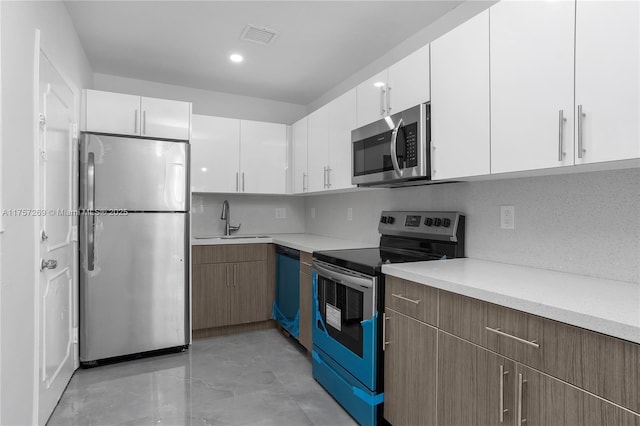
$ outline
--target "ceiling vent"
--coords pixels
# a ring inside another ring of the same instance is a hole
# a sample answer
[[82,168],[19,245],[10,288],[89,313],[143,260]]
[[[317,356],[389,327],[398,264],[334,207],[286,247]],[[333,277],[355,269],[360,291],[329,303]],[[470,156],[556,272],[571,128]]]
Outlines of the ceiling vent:
[[278,33],[275,31],[267,28],[254,26],[255,25],[248,24],[243,31],[241,36],[241,40],[252,42],[267,46],[271,45],[278,37]]

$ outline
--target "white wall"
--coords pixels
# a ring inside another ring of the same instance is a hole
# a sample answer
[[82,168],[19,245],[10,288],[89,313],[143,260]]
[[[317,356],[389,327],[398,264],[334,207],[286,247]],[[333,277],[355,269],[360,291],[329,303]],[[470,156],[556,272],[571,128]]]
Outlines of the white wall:
[[[35,128],[34,82],[35,32],[37,28],[41,30],[41,46],[51,60],[71,83],[80,88],[92,86],[92,72],[63,2],[13,2],[3,1],[1,19],[2,136],[3,152],[1,175],[3,184],[2,203],[4,209],[35,208],[35,181],[36,153],[34,148]],[[35,363],[36,357],[34,311],[37,252],[35,225],[36,217],[4,217],[5,232],[2,241],[2,285],[0,289],[2,350],[0,367],[2,394],[0,424],[19,425],[37,423],[37,412],[34,404],[36,373]]]
[[265,99],[204,90],[149,81],[133,79],[98,73],[94,73],[94,88],[100,90],[192,102],[194,114],[225,117],[288,124],[293,123],[306,114],[306,106]]
[[[310,233],[378,243],[377,225],[380,212],[385,209],[456,210],[466,213],[466,253],[467,257],[535,267],[632,282],[640,282],[640,169],[624,170],[490,181],[425,186],[308,197],[306,201],[306,232]],[[500,205],[515,205],[515,230],[500,230],[499,214]],[[353,221],[346,221],[348,207],[353,207]],[[315,208],[315,219],[311,219],[311,208]]]
[[[205,236],[224,235],[225,229],[225,222],[220,219],[223,201],[228,199],[230,206],[230,225],[242,224],[241,229],[232,234],[237,235],[291,233],[303,233],[305,229],[304,216],[304,198],[300,197],[286,196],[235,194],[213,194],[197,193],[192,196],[192,236]],[[285,208],[286,214],[286,219],[275,219],[275,208]]]

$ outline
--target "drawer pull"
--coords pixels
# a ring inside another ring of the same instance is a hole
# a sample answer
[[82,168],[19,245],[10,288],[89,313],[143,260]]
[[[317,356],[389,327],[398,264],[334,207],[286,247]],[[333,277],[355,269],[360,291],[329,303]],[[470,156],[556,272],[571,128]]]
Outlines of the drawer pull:
[[416,300],[408,298],[405,297],[400,294],[393,294],[392,292],[392,296],[402,300],[410,302],[416,304],[416,305],[420,303],[420,299]]
[[307,266],[311,267],[314,266],[310,263],[304,262],[305,261],[300,261],[301,264]]
[[499,328],[493,328],[486,326],[485,328],[486,330],[497,334],[506,337],[510,338],[519,342],[522,343],[529,345],[536,348],[539,348],[540,346],[537,342],[537,340],[533,340],[531,341],[520,338],[504,332]]

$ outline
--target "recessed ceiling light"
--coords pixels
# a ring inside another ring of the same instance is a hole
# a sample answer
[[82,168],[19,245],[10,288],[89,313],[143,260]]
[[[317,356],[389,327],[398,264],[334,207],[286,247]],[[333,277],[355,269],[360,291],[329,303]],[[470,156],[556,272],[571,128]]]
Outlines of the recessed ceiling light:
[[382,82],[379,81],[374,83],[374,87],[381,88],[379,87],[384,87],[386,83]]
[[243,61],[243,56],[239,54],[232,54],[231,56],[230,54],[230,59],[232,62],[239,63]]

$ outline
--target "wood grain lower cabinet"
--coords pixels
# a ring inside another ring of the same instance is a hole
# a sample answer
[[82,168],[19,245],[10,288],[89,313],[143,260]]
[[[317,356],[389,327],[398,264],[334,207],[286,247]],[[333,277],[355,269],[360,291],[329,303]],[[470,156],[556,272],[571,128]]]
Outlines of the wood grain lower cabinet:
[[265,285],[264,278],[267,273],[267,266],[265,261],[253,261],[251,262],[241,262],[228,265],[232,274],[230,285],[231,290],[229,299],[230,303],[229,310],[230,324],[238,324],[261,321],[269,319],[271,315],[272,306],[273,294],[269,294],[269,286]]
[[384,357],[385,391],[384,418],[395,426],[436,425],[437,346],[437,329],[409,317],[387,308],[385,314],[385,333],[386,341]]
[[200,265],[193,265],[192,272],[192,327],[194,330],[203,329],[229,324],[229,302],[231,290],[227,281],[228,269],[228,264],[204,264]]
[[515,367],[516,363],[480,347],[440,331],[438,335],[438,426],[489,426],[505,424],[513,426],[515,417]]
[[634,414],[613,404],[559,380],[519,364],[517,367],[516,390],[518,401],[516,411],[516,425],[556,426],[640,426],[640,416]]
[[298,340],[301,345],[305,347],[308,351],[312,351],[312,305],[313,301],[312,280],[312,275],[300,271],[300,294],[299,317],[299,335]]

